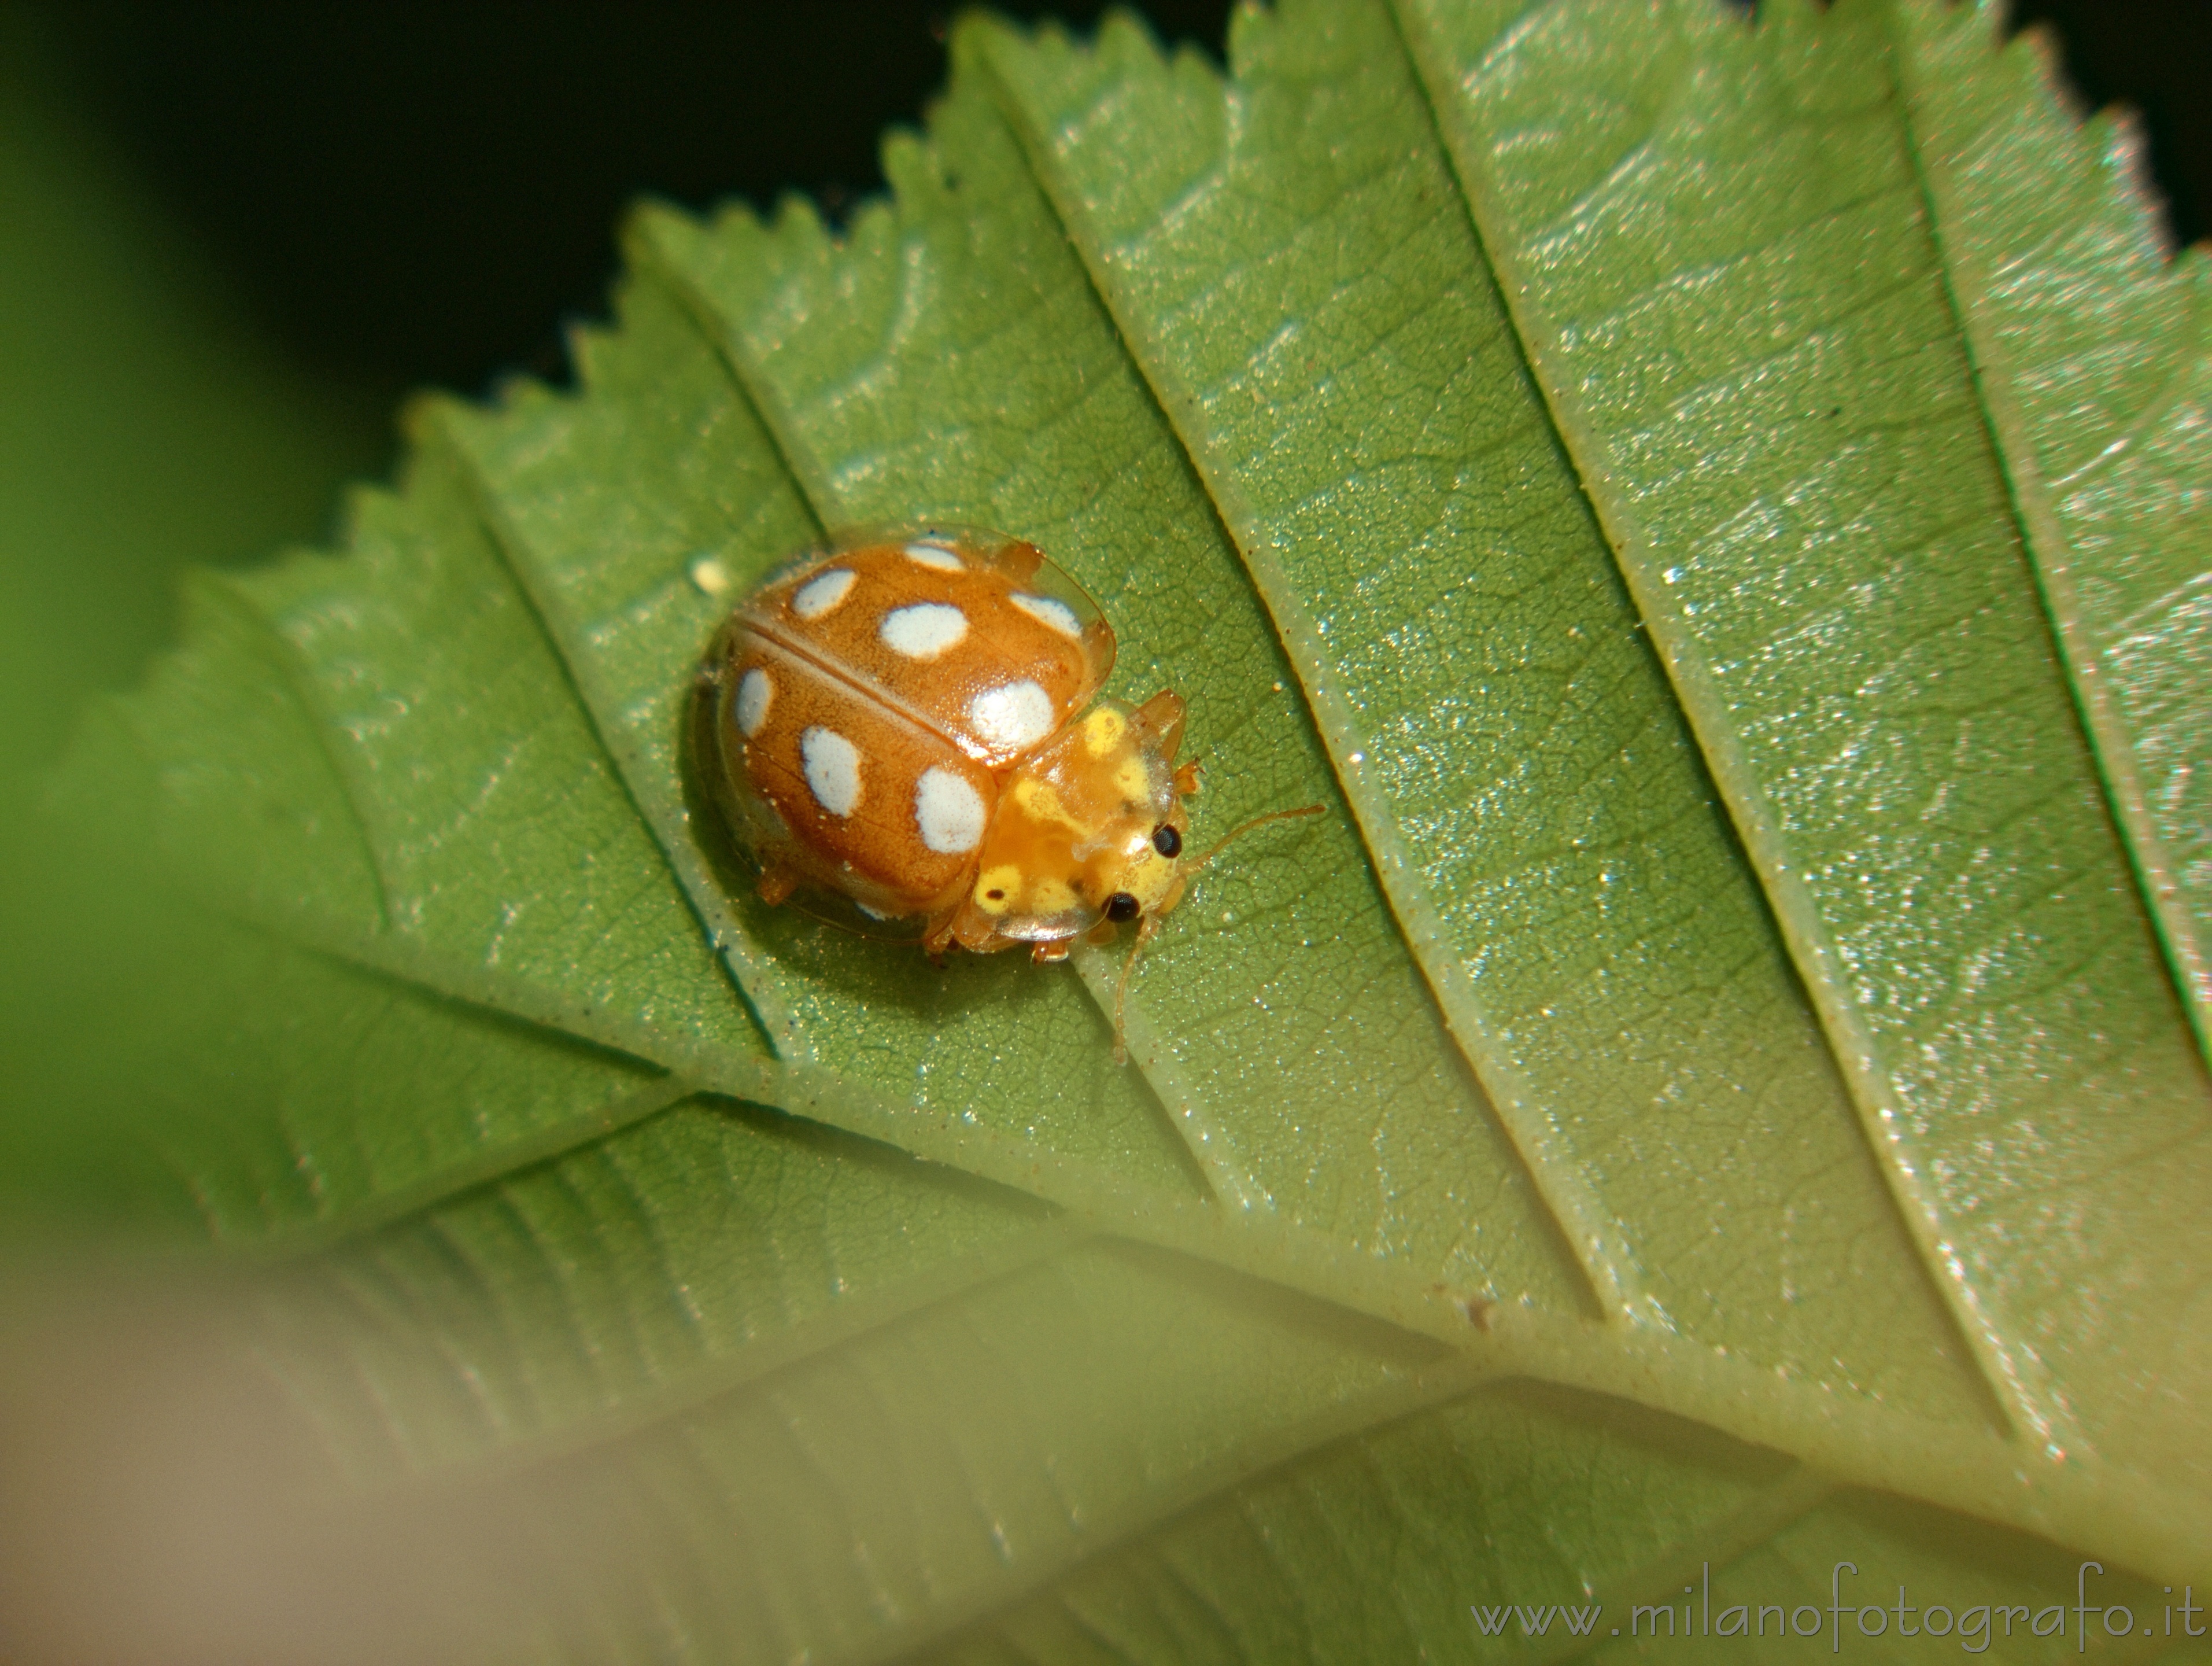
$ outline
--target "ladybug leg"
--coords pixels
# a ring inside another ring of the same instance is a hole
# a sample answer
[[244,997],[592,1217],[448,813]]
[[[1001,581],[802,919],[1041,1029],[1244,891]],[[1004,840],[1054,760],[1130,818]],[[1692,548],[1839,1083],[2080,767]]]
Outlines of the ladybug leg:
[[1102,947],[1115,941],[1118,935],[1118,926],[1114,921],[1103,920],[1085,934],[1085,941],[1092,945]]
[[770,906],[781,904],[793,894],[799,882],[799,876],[790,869],[779,866],[770,866],[763,872],[758,886],[758,892],[763,900]]
[[1038,941],[1032,946],[1032,960],[1038,964],[1049,964],[1065,961],[1070,954],[1070,945],[1066,939],[1054,941]]
[[1187,798],[1197,795],[1201,790],[1201,764],[1194,759],[1184,763],[1176,769],[1174,775],[1174,784],[1178,795]]
[[1007,946],[1007,940],[999,937],[994,921],[979,909],[963,903],[955,905],[948,913],[950,937],[963,948],[978,953],[993,952]]
[[1173,760],[1179,748],[1185,723],[1186,706],[1182,697],[1172,690],[1163,690],[1144,703],[1134,714],[1135,724],[1155,739],[1163,759]]
[[958,911],[956,908],[946,909],[929,921],[921,940],[921,946],[933,964],[943,967],[955,942],[953,927]]

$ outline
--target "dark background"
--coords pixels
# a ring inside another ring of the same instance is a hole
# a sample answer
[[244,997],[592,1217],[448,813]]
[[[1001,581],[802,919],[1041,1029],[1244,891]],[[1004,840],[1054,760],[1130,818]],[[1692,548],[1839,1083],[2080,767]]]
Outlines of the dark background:
[[[946,75],[943,39],[953,7],[906,0],[727,0],[722,4],[425,3],[178,5],[175,0],[46,0],[38,4],[86,100],[166,210],[203,244],[264,329],[306,367],[392,398],[426,384],[474,392],[506,370],[561,376],[562,321],[599,313],[614,264],[613,229],[626,204],[647,191],[697,208],[734,194],[764,207],[788,189],[812,193],[833,212],[882,187],[876,148],[886,125],[913,122]],[[2154,174],[2181,241],[2203,237],[2212,183],[2212,0],[2030,0],[2014,15],[2056,27],[2071,77],[2091,106],[2125,100],[2143,113]],[[1142,9],[1164,39],[1194,40],[1219,58],[1230,6],[1220,0],[1155,0]],[[1000,6],[1017,16],[1053,15],[1087,27],[1103,7],[1071,3]]]

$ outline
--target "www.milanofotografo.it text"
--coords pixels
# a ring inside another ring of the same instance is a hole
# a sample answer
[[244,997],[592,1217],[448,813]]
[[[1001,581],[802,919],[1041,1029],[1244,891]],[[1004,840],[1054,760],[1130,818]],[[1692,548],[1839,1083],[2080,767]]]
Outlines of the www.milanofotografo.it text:
[[1856,1639],[1890,1636],[1950,1638],[1969,1654],[1984,1653],[1996,1641],[2014,1638],[2071,1638],[2085,1651],[2094,1636],[2203,1639],[2212,1632],[2190,1585],[2166,1587],[2163,1604],[2140,1611],[2126,1604],[2100,1602],[2094,1583],[2106,1573],[2101,1563],[2086,1560],[2077,1566],[2075,1602],[2039,1605],[1983,1602],[1969,1605],[1916,1604],[1902,1584],[1889,1603],[1869,1602],[1856,1586],[1857,1566],[1839,1560],[1832,1566],[1828,1604],[1729,1602],[1714,1608],[1709,1564],[1678,1600],[1630,1605],[1622,1623],[1606,1624],[1603,1604],[1565,1605],[1472,1604],[1470,1609],[1480,1635],[1561,1642],[1577,1638],[1620,1637],[1680,1639],[1827,1639],[1837,1654]]

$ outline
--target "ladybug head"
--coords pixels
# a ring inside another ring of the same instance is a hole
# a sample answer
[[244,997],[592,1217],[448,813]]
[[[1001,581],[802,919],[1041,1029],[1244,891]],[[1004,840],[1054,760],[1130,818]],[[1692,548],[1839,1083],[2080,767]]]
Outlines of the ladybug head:
[[1175,762],[1183,728],[1184,703],[1178,695],[1164,690],[1139,708],[1106,699],[1018,766],[1006,781],[981,855],[975,884],[955,932],[960,941],[983,947],[1010,940],[1056,945],[1082,935],[1096,945],[1112,940],[1124,922],[1138,927],[1115,998],[1115,1061],[1124,1058],[1123,1018],[1127,986],[1139,955],[1200,868],[1228,843],[1255,827],[1286,818],[1322,813],[1319,805],[1262,815],[1235,830],[1201,856],[1188,855],[1185,798],[1198,789],[1196,765]]
[[1087,934],[1105,941],[1121,922],[1156,919],[1180,901],[1186,821],[1182,796],[1195,786],[1194,771],[1175,765],[1183,723],[1183,702],[1165,691],[1138,708],[1114,700],[1099,700],[1085,715],[1015,767],[1006,781],[980,858],[960,939],[972,942],[980,932],[1001,940],[1058,943]]

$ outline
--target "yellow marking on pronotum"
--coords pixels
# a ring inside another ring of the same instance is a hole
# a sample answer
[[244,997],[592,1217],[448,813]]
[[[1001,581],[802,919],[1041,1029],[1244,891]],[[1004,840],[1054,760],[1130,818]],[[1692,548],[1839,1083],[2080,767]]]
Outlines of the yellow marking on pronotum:
[[1012,794],[1015,806],[1033,821],[1061,824],[1081,833],[1087,830],[1067,810],[1056,788],[1048,783],[1033,779],[1024,779],[1016,783]]
[[1119,747],[1127,732],[1127,723],[1120,714],[1111,709],[1103,708],[1093,712],[1084,721],[1083,731],[1085,750],[1092,757],[1103,757]]
[[1077,903],[1076,893],[1066,882],[1055,878],[1040,879],[1030,886],[1027,899],[1028,911],[1041,916],[1055,915],[1074,908]]
[[974,891],[974,899],[976,906],[987,914],[995,916],[1005,914],[1013,904],[1022,889],[1022,875],[1018,867],[1011,863],[994,866],[981,874]]

